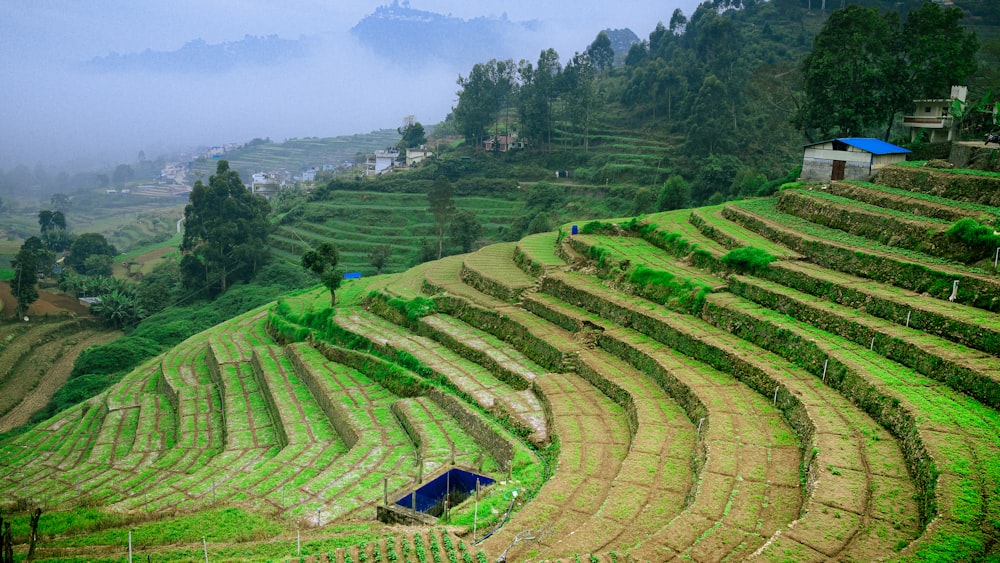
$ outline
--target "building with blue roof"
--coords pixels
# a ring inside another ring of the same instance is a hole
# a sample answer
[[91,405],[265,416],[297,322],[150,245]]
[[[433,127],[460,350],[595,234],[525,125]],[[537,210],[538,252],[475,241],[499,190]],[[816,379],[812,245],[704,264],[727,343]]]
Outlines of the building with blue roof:
[[802,171],[800,179],[806,181],[854,180],[867,181],[881,168],[905,160],[909,150],[874,138],[837,138],[804,146]]

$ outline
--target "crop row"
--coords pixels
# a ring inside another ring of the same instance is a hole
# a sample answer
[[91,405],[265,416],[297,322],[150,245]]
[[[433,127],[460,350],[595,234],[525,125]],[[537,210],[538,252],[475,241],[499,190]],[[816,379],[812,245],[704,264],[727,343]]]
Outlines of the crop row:
[[949,226],[947,222],[925,218],[888,210],[868,209],[856,202],[835,201],[840,198],[810,191],[784,190],[781,194],[776,209],[808,221],[868,239],[891,248],[908,249],[928,255],[957,260],[967,263],[982,259],[981,250],[953,240],[946,232]]
[[889,359],[909,367],[929,377],[945,382],[952,388],[964,392],[994,408],[1000,407],[1000,368],[995,357],[985,357],[965,347],[919,331],[898,326],[838,305],[829,303],[770,282],[735,276],[728,285],[733,293],[773,310],[777,310],[822,329],[877,351]]
[[461,279],[467,284],[483,292],[505,301],[513,302],[527,289],[533,285],[534,281],[530,276],[514,266],[513,259],[516,243],[504,243],[491,245],[465,256],[460,274]]
[[[726,217],[746,227],[776,239],[807,256],[818,265],[879,281],[891,281],[900,286],[919,292],[925,292],[939,299],[948,299],[956,287],[953,282],[958,281],[956,301],[992,311],[1000,307],[1000,300],[993,281],[968,269],[934,264],[926,257],[920,262],[915,262],[891,249],[867,250],[878,244],[832,229],[826,229],[821,233],[815,228],[804,227],[815,234],[809,235],[798,230],[804,222],[794,217],[774,212],[772,202],[749,200],[736,205],[727,205],[724,213]],[[846,239],[847,243],[837,242]]]
[[[827,404],[844,410],[844,400],[816,393],[809,375],[773,359],[759,349],[693,319],[651,307],[640,299],[606,294],[599,283],[580,276],[559,275],[559,281],[549,278],[543,286],[544,291],[584,307],[609,322],[635,329],[677,350],[732,374],[762,394],[773,395],[773,401],[798,435],[803,446],[813,443],[816,428],[813,421],[820,421],[824,445],[837,434],[850,443],[851,436],[860,432],[851,429],[850,422],[831,419],[828,413],[838,411],[819,406]],[[821,553],[835,553],[846,548],[853,537],[866,538],[861,545],[877,544],[886,530],[895,529],[887,518],[877,529],[869,527],[863,536],[857,536],[855,531],[862,525],[856,520],[832,520],[829,507],[837,503],[838,491],[833,487],[837,480],[829,478],[839,464],[862,469],[858,461],[848,462],[843,445],[839,445],[836,452],[807,450],[805,482],[821,484],[812,489],[811,509],[797,525],[795,533],[785,532],[780,549],[791,549],[805,556],[819,548]],[[894,486],[896,490],[907,483],[904,469],[899,467]],[[915,523],[916,506],[909,512]],[[836,535],[826,535],[832,529],[840,530]],[[778,553],[778,545],[770,544],[773,551]]]
[[1000,431],[1000,414],[967,397],[895,363],[883,361],[876,353],[808,325],[790,320],[786,316],[741,301],[735,297],[712,296],[705,313],[706,318],[809,369],[815,370],[818,364],[826,365],[825,382],[849,396],[893,432],[904,447],[910,469],[921,490],[919,498],[924,521],[936,514],[942,516],[908,549],[915,554],[949,553],[959,559],[974,558],[986,550],[997,532],[995,524],[1000,513],[1000,499],[993,493],[1000,484],[1000,447],[988,437]]
[[[686,220],[705,236],[715,241],[727,249],[737,248],[747,246],[758,248],[777,258],[792,259],[800,257],[784,246],[775,243],[770,240],[723,217],[723,206],[697,208],[691,211]],[[714,256],[720,256],[717,252]]]
[[884,208],[915,212],[928,217],[934,217],[952,222],[967,217],[978,219],[991,216],[996,217],[1000,216],[1000,208],[948,199],[925,193],[920,193],[867,182],[853,181],[851,182],[832,182],[828,188],[830,193]]
[[516,380],[514,387],[494,375],[494,370],[500,369],[499,365],[488,368],[455,352],[450,348],[434,340],[408,332],[400,327],[360,309],[343,310],[335,318],[335,322],[350,332],[365,334],[379,345],[394,348],[412,355],[424,366],[443,377],[482,408],[510,421],[516,427],[525,429],[536,443],[547,442],[548,434],[544,411],[538,399],[526,388],[524,380]]

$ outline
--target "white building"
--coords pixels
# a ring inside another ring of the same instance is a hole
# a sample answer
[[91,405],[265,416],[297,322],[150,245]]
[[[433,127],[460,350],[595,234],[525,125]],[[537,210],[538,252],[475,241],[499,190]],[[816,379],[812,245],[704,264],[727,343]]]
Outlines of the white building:
[[269,199],[280,191],[281,187],[281,182],[276,174],[267,172],[253,173],[250,188],[251,193],[262,196]]
[[952,114],[952,107],[957,104],[964,108],[968,90],[966,86],[952,86],[949,98],[914,100],[915,108],[914,115],[905,116],[901,119],[903,125],[910,128],[910,134],[911,141],[915,140],[922,131],[928,131],[928,142],[942,142],[955,140],[957,133],[957,122]]
[[432,156],[433,152],[429,150],[423,145],[418,148],[410,148],[406,149],[406,167],[414,167],[424,160]]
[[386,171],[390,171],[399,156],[398,150],[394,148],[384,150],[376,151],[366,159],[366,176],[371,176],[378,175]]

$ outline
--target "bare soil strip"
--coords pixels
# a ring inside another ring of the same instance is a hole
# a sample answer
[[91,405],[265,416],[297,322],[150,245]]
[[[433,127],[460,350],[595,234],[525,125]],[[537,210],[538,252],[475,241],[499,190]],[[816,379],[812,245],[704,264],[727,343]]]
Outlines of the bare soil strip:
[[[108,343],[120,337],[121,333],[114,331],[94,332],[89,331],[76,334],[72,339],[75,343],[64,345],[59,357],[45,372],[34,388],[29,391],[27,395],[21,395],[21,400],[16,405],[0,418],[0,432],[4,432],[27,423],[31,416],[45,405],[56,391],[68,380],[73,364],[80,352],[91,346]],[[0,386],[0,395],[12,397],[17,396],[12,390],[8,390],[6,386]]]
[[[510,553],[511,558],[517,560],[565,554],[568,543],[576,545],[578,540],[569,534],[599,510],[609,495],[629,446],[629,438],[624,412],[609,399],[576,375],[551,373],[537,378],[536,383],[552,407],[553,431],[560,439],[560,457],[552,478],[542,486],[536,497],[512,518],[510,522],[481,546],[489,552],[500,552],[511,544],[515,535],[526,530],[536,530],[540,537],[539,542],[515,547]],[[578,538],[585,543],[589,538]]]

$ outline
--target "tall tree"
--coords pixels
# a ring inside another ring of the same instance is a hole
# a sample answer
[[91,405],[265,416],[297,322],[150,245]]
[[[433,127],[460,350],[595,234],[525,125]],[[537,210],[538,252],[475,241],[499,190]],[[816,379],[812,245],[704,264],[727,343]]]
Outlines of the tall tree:
[[392,247],[387,244],[383,244],[372,248],[372,249],[369,253],[369,264],[375,268],[376,268],[376,275],[381,274],[391,255]]
[[252,194],[244,187],[237,172],[230,170],[228,160],[219,160],[215,176],[210,176],[208,186],[197,180],[189,197],[189,203],[185,208],[184,225],[185,229],[181,249],[185,254],[181,265],[185,278],[185,286],[189,289],[208,289],[212,295],[212,288],[218,287],[218,293],[223,293],[229,288],[231,281],[247,281],[268,258],[266,241],[271,227],[267,219],[269,207],[267,200]]
[[928,2],[907,15],[902,31],[902,46],[906,60],[910,87],[913,96],[939,98],[947,95],[950,86],[962,84],[977,71],[976,54],[979,44],[975,33],[962,27],[963,11],[957,7],[942,8],[937,4]]
[[559,94],[558,85],[560,75],[562,71],[557,52],[551,48],[541,52],[536,67],[523,60],[518,70],[521,83],[519,111],[524,136],[546,150],[551,146],[552,134],[555,124],[554,105]]
[[671,175],[664,184],[657,199],[657,211],[670,211],[687,207],[690,197],[690,187],[683,177],[676,175]]
[[135,174],[133,168],[127,164],[120,164],[115,169],[112,176],[112,181],[116,184],[124,186],[125,184],[133,179]]
[[343,272],[337,268],[339,261],[339,253],[335,245],[325,241],[316,249],[305,252],[301,259],[301,266],[320,277],[322,283],[330,291],[331,306],[336,306],[336,291],[341,285],[343,278]]
[[[83,233],[74,240],[69,249],[70,253],[64,262],[79,273],[89,275],[109,275],[111,258],[117,254],[115,247],[108,243],[107,239],[101,233]],[[105,257],[107,260],[93,260],[94,257]]]
[[458,94],[458,104],[452,111],[458,129],[465,137],[465,142],[473,144],[478,150],[486,136],[487,129],[496,116],[496,104],[491,77],[490,63],[484,64],[478,63],[473,66],[468,78],[458,77],[458,85],[462,87]]
[[601,31],[587,49],[586,53],[596,70],[603,73],[611,68],[614,62],[614,51],[609,36],[603,31]]
[[402,137],[396,146],[401,150],[420,146],[426,144],[427,140],[424,126],[419,122],[412,120],[410,115],[405,126],[398,128],[397,131]]
[[455,211],[453,198],[454,192],[453,187],[449,180],[443,176],[439,176],[433,183],[428,193],[429,212],[434,216],[438,238],[438,247],[437,258],[440,259],[443,254],[443,243],[445,227],[448,223]]
[[812,139],[814,131],[820,138],[860,136],[873,129],[887,127],[896,111],[909,97],[904,72],[904,64],[898,45],[899,17],[895,12],[880,15],[877,9],[852,5],[833,13],[814,40],[813,49],[805,59],[802,66],[805,100],[791,120]]
[[470,252],[476,242],[482,235],[483,228],[474,211],[466,210],[461,210],[456,213],[449,226],[449,239],[465,253]]
[[38,260],[37,251],[44,248],[41,240],[36,237],[29,237],[22,246],[11,263],[14,275],[10,282],[11,291],[17,303],[16,314],[17,319],[23,317],[29,306],[37,300],[39,296],[36,286],[38,280],[37,275]]
[[595,69],[587,54],[576,53],[572,60],[567,64],[562,74],[562,89],[566,101],[564,105],[565,113],[569,120],[574,126],[574,134],[579,133],[582,138],[583,148],[585,152],[589,150],[590,129],[597,100],[597,94],[595,80]]
[[50,230],[57,229],[66,230],[66,222],[64,213],[61,211],[40,210],[38,216],[38,220],[40,229],[43,234]]

